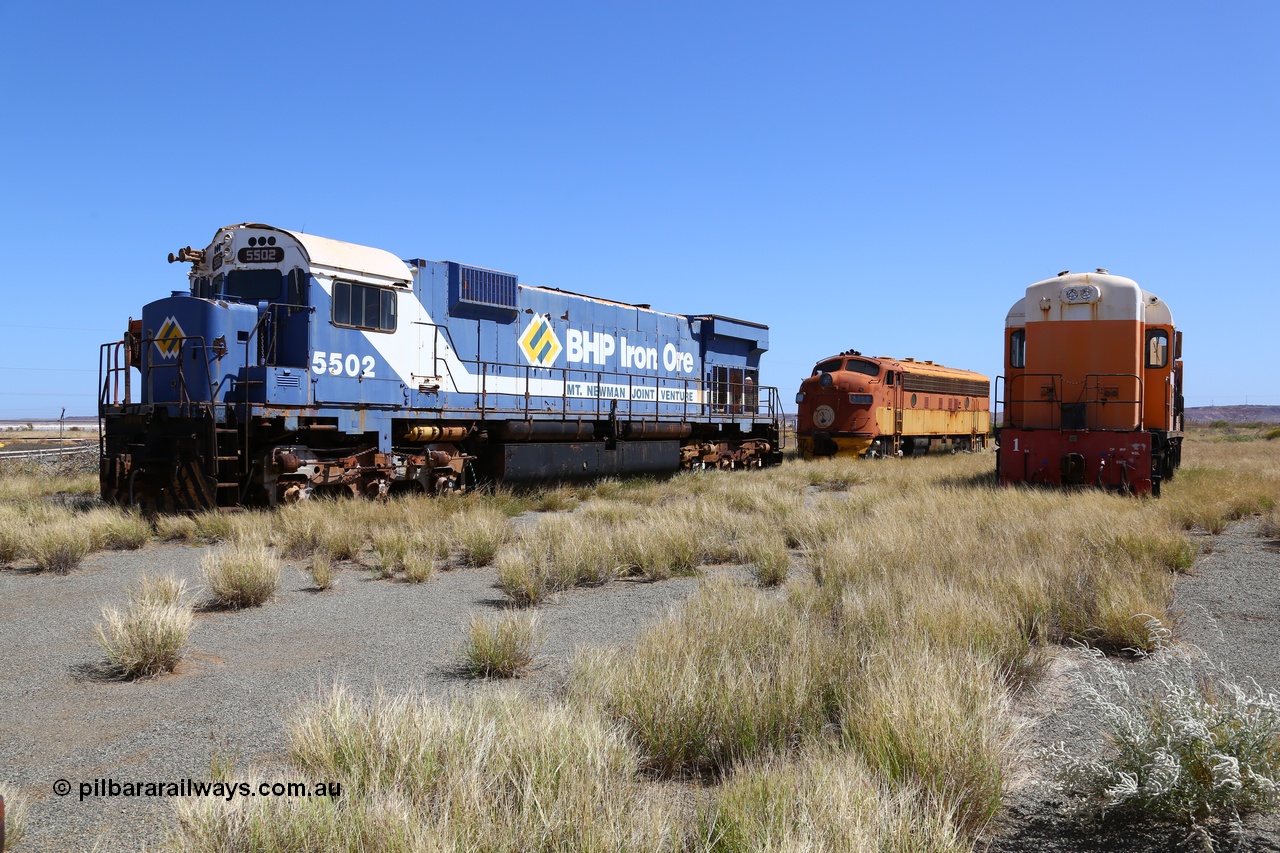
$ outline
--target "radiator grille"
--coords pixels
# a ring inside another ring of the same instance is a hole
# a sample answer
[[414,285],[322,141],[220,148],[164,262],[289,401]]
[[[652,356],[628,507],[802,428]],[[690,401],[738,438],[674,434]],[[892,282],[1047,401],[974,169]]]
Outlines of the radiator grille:
[[985,397],[989,395],[990,381],[941,377],[919,374],[903,371],[903,386],[906,390],[960,396]]
[[477,268],[455,263],[449,263],[450,290],[455,294],[455,302],[473,305],[513,309],[517,307],[517,293],[518,275]]

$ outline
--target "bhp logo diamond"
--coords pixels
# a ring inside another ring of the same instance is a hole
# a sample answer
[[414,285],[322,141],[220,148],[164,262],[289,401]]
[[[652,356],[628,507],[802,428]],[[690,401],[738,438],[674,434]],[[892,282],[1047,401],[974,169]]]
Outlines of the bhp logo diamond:
[[526,359],[531,365],[545,367],[551,366],[563,348],[549,321],[540,314],[531,319],[519,339],[519,346]]

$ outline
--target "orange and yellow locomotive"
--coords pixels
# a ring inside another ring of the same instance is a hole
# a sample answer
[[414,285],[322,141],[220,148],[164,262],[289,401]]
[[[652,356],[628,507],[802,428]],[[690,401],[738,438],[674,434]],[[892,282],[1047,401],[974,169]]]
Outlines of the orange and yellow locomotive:
[[798,405],[797,439],[804,457],[915,455],[931,452],[985,448],[990,427],[989,378],[981,374],[910,359],[872,358],[851,350],[818,362],[811,376],[802,381],[796,400]]
[[1142,494],[1159,494],[1162,480],[1171,478],[1180,461],[1183,419],[1181,333],[1175,330],[1169,307],[1157,296],[1141,289],[1135,281],[1099,269],[1094,273],[1072,274],[1066,271],[1027,287],[1026,295],[1011,308],[1006,318],[1004,408],[997,461],[998,480],[1003,484],[1023,482],[1098,486]]

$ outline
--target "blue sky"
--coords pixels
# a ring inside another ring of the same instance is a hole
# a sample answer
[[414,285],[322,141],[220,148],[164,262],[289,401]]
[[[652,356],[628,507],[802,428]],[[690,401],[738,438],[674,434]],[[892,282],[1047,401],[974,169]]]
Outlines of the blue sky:
[[0,419],[94,413],[98,344],[116,338],[144,303],[186,286],[185,267],[164,262],[181,245],[205,246],[218,226],[252,220],[385,248],[402,256],[459,260],[516,272],[526,281],[682,312],[719,312],[771,325],[763,379],[788,401],[816,359],[849,347],[999,374],[1003,316],[1028,284],[1061,271],[1107,267],[1165,298],[1184,333],[1188,404],[1280,403],[1277,271],[1280,267],[1280,5],[1272,3],[404,3],[102,4],[0,3],[0,71],[3,82],[0,206]]

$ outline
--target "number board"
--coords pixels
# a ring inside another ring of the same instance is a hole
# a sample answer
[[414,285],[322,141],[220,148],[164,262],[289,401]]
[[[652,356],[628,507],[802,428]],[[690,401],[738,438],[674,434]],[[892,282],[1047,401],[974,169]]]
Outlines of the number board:
[[236,255],[239,263],[280,263],[284,258],[284,248],[277,246],[272,247],[251,247],[241,248]]

